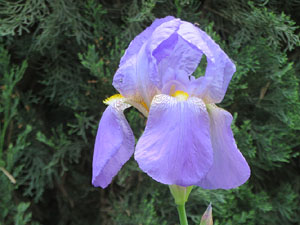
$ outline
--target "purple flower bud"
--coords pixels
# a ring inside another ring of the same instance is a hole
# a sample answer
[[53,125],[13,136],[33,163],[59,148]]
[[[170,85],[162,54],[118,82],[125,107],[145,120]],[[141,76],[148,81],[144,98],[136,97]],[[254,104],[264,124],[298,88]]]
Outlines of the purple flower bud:
[[200,225],[213,225],[212,211],[212,207],[211,204],[210,204],[204,213],[201,219],[201,221]]

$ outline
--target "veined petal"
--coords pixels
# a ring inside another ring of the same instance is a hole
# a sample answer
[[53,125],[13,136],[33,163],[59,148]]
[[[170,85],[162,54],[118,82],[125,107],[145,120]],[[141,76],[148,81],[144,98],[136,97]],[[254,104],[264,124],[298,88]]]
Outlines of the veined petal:
[[195,90],[192,90],[193,94],[201,98],[207,103],[217,103],[221,102],[224,96],[232,76],[236,69],[234,64],[224,52],[206,33],[190,23],[182,21],[182,22],[177,33],[184,39],[188,42],[195,46],[206,55],[207,59],[207,65],[206,69],[205,76],[197,79],[193,82],[191,86]]
[[[155,49],[160,48],[159,46],[164,42],[167,40],[172,40],[174,41],[176,45],[176,40],[173,39],[177,37],[172,36],[178,29],[181,23],[180,19],[177,19],[173,18],[173,19],[166,22],[157,27],[153,33],[151,37],[150,35],[149,38],[147,48],[151,53],[155,51]],[[168,49],[172,49],[174,46],[173,42],[167,41],[166,44]],[[159,53],[158,54],[154,54],[159,62],[161,57],[163,57],[163,54]]]
[[132,131],[123,113],[126,108],[131,106],[125,103],[124,104],[124,99],[113,99],[108,103],[110,104],[104,112],[100,121],[96,138],[96,141],[94,149],[93,164],[93,176],[92,181],[93,185],[97,187],[99,186],[103,188],[107,187],[111,183],[112,179],[118,172],[126,161],[128,161],[134,151],[135,139]]
[[146,104],[149,109],[150,105],[153,98],[159,91],[157,88],[150,79],[149,75],[149,71],[151,66],[153,62],[149,56],[148,52],[146,50],[146,44],[142,46],[141,50],[138,54],[137,59],[137,66],[136,64],[137,71],[137,75],[136,79],[137,83],[137,88],[140,95],[143,100]]
[[175,18],[171,16],[167,16],[167,17],[159,19],[155,19],[155,20],[151,25],[138,35],[132,40],[120,61],[120,66],[122,65],[129,59],[134,55],[137,54],[145,42],[147,42],[149,38],[152,34],[155,29],[162,24],[171,20],[175,19]]
[[[141,66],[143,69],[143,66],[147,68],[148,62],[146,62],[140,66],[137,65],[136,56],[133,56],[131,59],[127,60],[127,62],[123,64],[123,66],[118,69],[114,77],[113,85],[123,96],[127,98],[126,102],[138,109],[143,115],[147,116],[149,109],[150,102],[146,103],[145,100],[149,98],[156,93],[156,90],[147,77],[143,78],[145,76],[137,77],[137,70],[140,71]],[[141,57],[138,62],[140,62],[145,59]]]
[[182,186],[189,186],[194,185],[200,181],[206,174],[209,170],[212,164],[213,156],[209,128],[209,117],[204,104],[201,99],[194,97],[189,98],[186,100],[178,100],[173,97],[161,94],[154,97],[151,106],[148,119],[145,130],[142,136],[139,140],[136,147],[135,157],[141,169],[154,179],[159,182],[170,185],[174,184]]
[[149,68],[151,65],[153,63],[148,51],[146,51],[145,47],[148,43],[151,36],[156,29],[161,26],[170,21],[174,20],[174,17],[169,16],[162,19],[158,19],[154,21],[150,27],[149,27],[135,38],[130,44],[121,60],[119,67],[114,77],[113,82],[113,86],[124,96],[128,98],[134,98],[138,101],[143,101],[149,108],[152,99],[154,95],[157,91],[155,87],[151,82],[149,78]]
[[138,96],[139,94],[137,90],[137,73],[136,66],[137,62],[136,55],[134,55],[129,59],[125,61],[118,69],[115,74],[113,80],[113,86],[124,96],[128,98],[135,96]]
[[156,87],[151,81],[149,77],[149,71],[152,63],[151,59],[145,50],[146,44],[144,44],[136,55],[134,55],[123,64],[117,71],[114,77],[113,86],[124,96],[128,98],[134,99],[138,102],[143,101],[149,109],[151,101],[154,95],[158,93],[158,89]]
[[149,40],[147,48],[149,54],[152,58],[153,63],[151,64],[149,78],[160,90],[163,89],[166,84],[172,81],[178,81],[185,85],[189,84],[189,77],[195,70],[199,63],[202,56],[202,51],[182,38],[177,32],[182,22],[178,19],[173,19],[163,24],[157,28]]
[[194,46],[189,43],[176,33],[174,33],[171,37],[163,42],[154,50],[153,54],[157,61],[157,66],[150,76],[150,79],[158,81],[159,79],[160,83],[155,83],[160,89],[162,88],[171,81],[178,81],[186,86],[188,86],[190,82],[189,76],[194,72],[198,65],[202,56],[202,52]]
[[250,175],[250,169],[245,159],[237,147],[233,135],[231,128],[232,117],[230,113],[220,108],[215,106],[214,104],[207,105],[210,118],[211,130],[211,137],[214,154],[213,164],[211,168],[203,180],[197,184],[197,185],[202,187],[206,189],[229,189],[237,187],[241,185],[247,181]]

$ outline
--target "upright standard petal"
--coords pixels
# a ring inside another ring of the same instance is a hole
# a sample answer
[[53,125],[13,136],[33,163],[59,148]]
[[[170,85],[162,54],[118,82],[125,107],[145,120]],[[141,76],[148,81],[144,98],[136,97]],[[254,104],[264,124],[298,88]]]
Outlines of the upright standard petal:
[[170,185],[174,184],[182,186],[189,186],[194,185],[200,181],[206,174],[209,170],[212,164],[213,159],[209,128],[209,117],[205,105],[201,99],[193,97],[183,100],[179,100],[173,97],[161,94],[155,96],[152,102],[145,131],[137,144],[135,154],[135,158],[141,169],[154,179],[159,182]]
[[204,77],[201,77],[193,82],[197,85],[192,85],[195,87],[199,87],[193,90],[194,94],[199,97],[203,99],[207,103],[217,103],[221,102],[225,94],[230,81],[235,70],[235,66],[229,58],[221,48],[203,31],[192,24],[187,22],[182,21],[182,22],[177,33],[184,39],[188,42],[195,46],[205,54],[207,59],[207,65],[205,75]]
[[150,106],[150,104],[153,97],[158,91],[154,84],[150,81],[149,76],[149,67],[152,62],[149,58],[145,49],[146,43],[141,48],[139,52],[130,59],[129,59],[119,68],[114,76],[113,82],[113,86],[125,97],[130,99],[134,99],[138,102],[142,102],[147,105],[148,109]]
[[210,118],[211,133],[211,137],[213,149],[214,157],[213,164],[211,168],[203,180],[196,185],[200,186],[206,189],[229,189],[237,187],[241,185],[247,181],[250,175],[250,169],[245,159],[241,153],[238,149],[234,139],[233,134],[231,128],[232,117],[230,113],[222,109],[217,107],[213,104],[207,105]]
[[111,183],[112,179],[118,172],[126,161],[128,161],[134,151],[135,139],[132,131],[123,113],[123,111],[131,105],[123,103],[122,100],[116,100],[110,105],[109,105],[103,114],[99,124],[94,150],[93,163],[93,176],[92,181],[93,185],[97,187],[99,186],[103,188],[107,187]]
[[174,17],[169,16],[162,19],[158,19],[154,21],[150,27],[149,27],[135,38],[130,44],[121,60],[119,67],[114,77],[113,81],[113,85],[124,97],[130,98],[134,97],[139,101],[143,100],[147,106],[149,106],[153,96],[154,89],[154,85],[150,82],[148,69],[151,65],[153,63],[148,51],[146,51],[145,46],[148,44],[149,40],[158,27],[163,26],[170,21],[175,20]]
[[136,55],[144,44],[145,43],[149,40],[149,38],[157,27],[164,23],[175,19],[175,18],[171,16],[167,16],[167,17],[159,19],[155,19],[155,20],[151,25],[138,35],[132,40],[120,61],[120,66],[124,63],[134,55]]
[[153,55],[156,59],[156,66],[150,75],[150,79],[156,80],[156,85],[161,89],[171,81],[178,81],[188,87],[190,81],[189,76],[194,72],[198,65],[202,56],[202,52],[194,46],[189,43],[176,33],[174,33],[171,37],[163,42],[153,51]]
[[197,47],[191,44],[182,38],[177,32],[182,22],[182,21],[178,19],[174,19],[164,23],[158,27],[149,39],[146,49],[149,53],[149,57],[151,57],[151,61],[149,75],[151,82],[155,84],[158,89],[163,89],[165,85],[174,80],[178,81],[185,85],[189,84],[189,77],[195,70],[201,59],[202,53]]

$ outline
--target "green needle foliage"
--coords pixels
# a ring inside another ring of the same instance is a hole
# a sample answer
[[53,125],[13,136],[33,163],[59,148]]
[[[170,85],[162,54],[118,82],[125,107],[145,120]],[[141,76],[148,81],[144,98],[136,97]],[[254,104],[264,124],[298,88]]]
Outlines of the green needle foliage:
[[[295,225],[300,223],[300,174],[299,152],[300,146],[300,106],[299,95],[300,63],[299,40],[299,0],[149,0],[108,1],[87,0],[83,1],[67,0],[0,0],[0,225],[77,224],[129,225],[133,224],[154,225],[179,224],[176,208],[168,187],[156,182],[140,171],[133,158],[125,165],[107,189],[94,188],[91,184],[91,167],[94,143],[98,122],[106,106],[101,101],[117,92],[110,84],[121,57],[131,40],[156,18],[172,15],[194,23],[209,34],[235,62],[237,68],[221,106],[234,114],[233,130],[239,148],[249,163],[252,172],[250,180],[244,186],[231,190],[204,190],[195,186],[186,205],[189,224],[200,224],[202,214],[211,201],[213,208],[214,224],[276,225],[280,224]],[[146,121],[137,111],[130,109],[125,113],[137,138],[142,134]],[[196,71],[197,76],[204,73],[205,58]]]

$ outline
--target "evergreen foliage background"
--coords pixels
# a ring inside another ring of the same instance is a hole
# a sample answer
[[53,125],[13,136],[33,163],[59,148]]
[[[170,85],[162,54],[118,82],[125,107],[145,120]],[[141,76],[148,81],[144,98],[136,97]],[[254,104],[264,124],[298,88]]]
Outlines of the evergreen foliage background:
[[[214,225],[255,225],[300,224],[300,162],[299,158],[300,140],[300,114],[299,85],[300,73],[299,30],[300,0],[148,0],[97,0],[0,0],[0,213],[0,224],[7,225],[43,224],[74,225],[86,224],[121,225],[139,224],[146,225],[178,225],[176,208],[168,187],[156,182],[140,171],[133,158],[128,162],[107,189],[94,188],[91,184],[91,167],[94,141],[98,123],[105,106],[101,101],[117,92],[110,85],[120,59],[131,40],[156,18],[172,15],[196,24],[208,33],[236,63],[237,69],[221,106],[234,114],[233,128],[238,146],[250,165],[252,171],[251,180],[236,190],[204,190],[196,187],[192,192],[187,207],[190,224],[198,224],[208,204],[213,203]],[[125,112],[137,138],[141,135],[146,120],[133,108]]]

